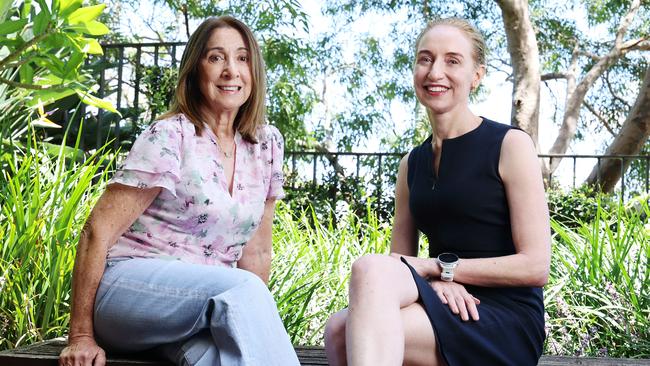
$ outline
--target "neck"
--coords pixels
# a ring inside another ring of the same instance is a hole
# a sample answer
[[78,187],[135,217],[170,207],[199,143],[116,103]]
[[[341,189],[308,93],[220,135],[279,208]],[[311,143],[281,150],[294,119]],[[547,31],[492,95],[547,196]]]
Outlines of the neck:
[[207,113],[204,110],[204,118],[206,123],[211,129],[218,138],[223,139],[232,139],[235,133],[234,126],[234,120],[238,111],[223,111],[217,114],[216,114],[211,111]]
[[466,133],[476,128],[482,121],[481,117],[476,116],[468,108],[458,113],[451,113],[437,114],[429,113],[430,121],[435,141],[436,146],[440,146],[442,144],[442,140],[457,137]]

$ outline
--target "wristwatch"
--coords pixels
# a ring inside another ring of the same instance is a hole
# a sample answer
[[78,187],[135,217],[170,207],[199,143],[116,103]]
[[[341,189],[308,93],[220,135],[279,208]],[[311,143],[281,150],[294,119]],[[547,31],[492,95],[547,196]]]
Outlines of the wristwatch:
[[459,258],[456,254],[452,253],[441,253],[436,259],[441,268],[441,277],[440,275],[441,280],[449,282],[453,281],[454,275],[454,270],[457,266],[459,262]]

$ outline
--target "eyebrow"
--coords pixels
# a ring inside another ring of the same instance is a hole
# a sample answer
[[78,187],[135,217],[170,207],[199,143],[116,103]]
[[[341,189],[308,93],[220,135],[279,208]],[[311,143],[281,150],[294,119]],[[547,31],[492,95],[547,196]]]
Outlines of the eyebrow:
[[[461,53],[453,52],[449,52],[445,53],[445,56],[452,56],[464,59],[464,57]],[[419,55],[423,53],[430,54],[434,54],[430,51],[425,49],[426,50],[422,50],[418,51],[417,55]]]
[[[225,48],[220,46],[216,46],[214,47],[209,48],[204,52],[208,52],[213,50],[224,51],[225,49]],[[248,48],[244,47],[240,47],[236,50],[238,51],[243,50],[248,52],[249,50]]]

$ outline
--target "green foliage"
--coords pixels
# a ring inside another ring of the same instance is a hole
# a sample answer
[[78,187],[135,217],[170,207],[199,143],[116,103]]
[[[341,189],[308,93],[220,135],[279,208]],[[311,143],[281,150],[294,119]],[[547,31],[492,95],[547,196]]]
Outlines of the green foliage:
[[73,0],[47,1],[43,0],[35,2],[4,1],[0,13],[0,108],[3,112],[0,116],[0,145],[9,152],[15,149],[15,142],[23,137],[29,125],[44,127],[59,127],[48,118],[52,112],[43,110],[45,105],[74,95],[76,100],[92,106],[116,112],[112,104],[93,95],[93,76],[83,65],[88,55],[103,53],[96,37],[108,33],[108,28],[96,20],[103,10],[105,5],[83,6],[82,0]]
[[353,261],[363,255],[370,253],[388,253],[390,241],[390,226],[379,222],[373,212],[369,210],[364,220],[350,214],[336,221],[318,218],[313,210],[295,211],[288,205],[280,204],[277,211],[274,235],[274,255],[271,280],[269,285],[277,302],[281,317],[294,344],[307,345],[315,345],[322,344],[322,336],[325,324],[330,315],[347,306],[347,281]]
[[41,102],[46,104],[75,92],[87,103],[101,108],[112,109],[110,104],[96,98],[89,94],[87,85],[90,76],[82,71],[83,62],[88,54],[102,54],[102,48],[94,37],[103,35],[109,32],[108,28],[96,20],[104,9],[105,5],[83,6],[80,0],[62,0],[53,2],[39,1],[35,4],[30,1],[22,3],[14,1],[0,20],[0,74],[10,69],[14,76],[9,78],[1,77],[0,82],[23,90],[26,104],[33,106]]
[[547,332],[548,332],[546,351],[553,354],[646,358],[650,357],[650,269],[648,261],[650,257],[650,227],[647,223],[650,212],[647,202],[641,200],[638,210],[627,210],[621,204],[607,209],[598,205],[593,220],[576,221],[575,229],[553,220],[553,253],[551,267],[551,277],[546,289]]
[[[46,145],[33,141],[22,151],[3,157],[4,168],[0,173],[0,255],[0,325],[1,329],[0,349],[10,348],[61,335],[67,331],[69,316],[69,293],[76,241],[83,223],[100,192],[106,173],[105,167],[111,160],[108,154],[100,151],[83,161],[75,152],[60,146],[57,154],[52,154]],[[93,185],[95,179],[100,181]]]
[[152,66],[142,66],[143,69],[141,82],[144,87],[144,93],[147,99],[147,104],[153,116],[162,114],[168,110],[174,95],[176,84],[178,70],[174,68],[154,65]]
[[602,194],[587,186],[581,186],[567,192],[559,188],[552,188],[547,191],[547,197],[550,215],[553,220],[560,224],[573,229],[580,226],[585,222],[590,222],[596,218],[598,211],[603,209],[608,210],[618,205],[617,201],[610,196]]

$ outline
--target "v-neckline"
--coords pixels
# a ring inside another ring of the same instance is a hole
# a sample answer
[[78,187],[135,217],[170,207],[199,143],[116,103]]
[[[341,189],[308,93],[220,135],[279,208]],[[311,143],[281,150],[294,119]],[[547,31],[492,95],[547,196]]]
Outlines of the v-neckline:
[[479,131],[485,123],[485,118],[481,117],[480,123],[474,128],[460,135],[455,137],[442,139],[439,153],[440,157],[440,162],[436,171],[436,155],[434,143],[432,134],[429,139],[429,144],[431,147],[430,153],[427,154],[431,160],[429,164],[431,171],[431,176],[433,179],[433,184],[432,188],[433,190],[440,179],[440,173],[443,167],[444,156],[445,146],[448,142],[458,141]]
[[216,136],[210,127],[204,122],[204,130],[207,134],[217,152],[217,158],[221,165],[221,175],[222,187],[225,188],[227,195],[230,199],[234,199],[236,189],[239,148],[241,137],[239,131],[235,130],[234,141],[234,151],[232,173],[231,182],[232,180],[232,186],[230,186],[226,176],[225,164],[226,162],[219,153],[220,147],[216,145],[218,144]]

